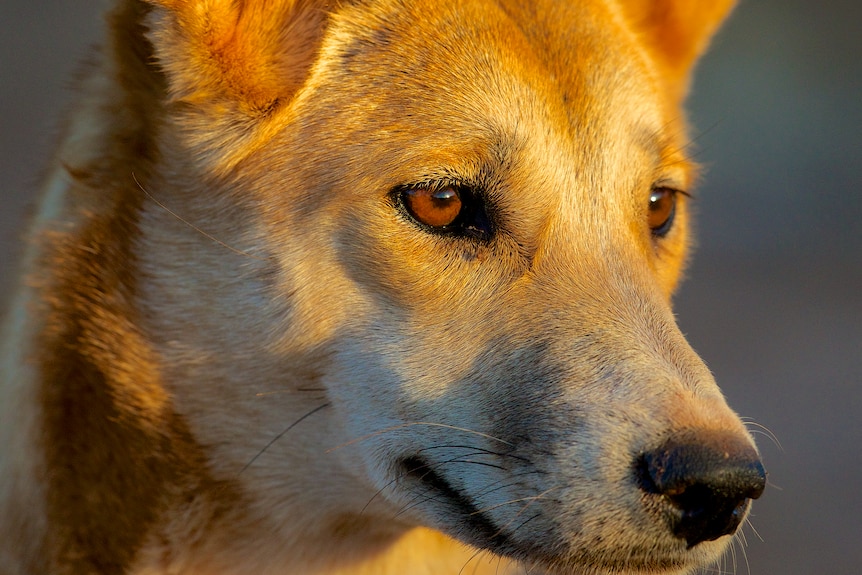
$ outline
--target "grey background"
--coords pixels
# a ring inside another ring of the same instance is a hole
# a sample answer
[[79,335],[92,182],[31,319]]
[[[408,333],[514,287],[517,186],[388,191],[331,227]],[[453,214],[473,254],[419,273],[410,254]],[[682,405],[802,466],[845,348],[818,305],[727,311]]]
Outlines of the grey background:
[[[737,547],[735,573],[756,575],[855,574],[862,572],[862,317],[862,3],[857,0],[749,0],[742,4],[700,67],[690,105],[699,160],[707,166],[704,183],[696,193],[699,206],[700,249],[677,301],[677,312],[685,333],[710,365],[735,409],[776,435],[782,447],[763,435],[758,438],[770,475],[770,487],[754,508],[743,554]],[[33,192],[75,66],[99,33],[101,3],[94,0],[53,3],[7,0],[0,3],[0,177],[0,297],[9,291],[18,239],[33,201]],[[730,558],[724,572],[735,572]]]

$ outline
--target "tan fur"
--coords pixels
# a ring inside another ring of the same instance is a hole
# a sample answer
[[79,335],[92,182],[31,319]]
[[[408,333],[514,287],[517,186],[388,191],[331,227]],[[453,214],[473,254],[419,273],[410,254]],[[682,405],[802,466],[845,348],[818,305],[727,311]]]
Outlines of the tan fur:
[[[669,235],[655,239],[646,225],[648,198],[654,185],[687,190],[694,180],[679,103],[687,91],[691,66],[728,10],[729,1],[645,0],[407,2],[403,0],[344,1],[124,0],[111,12],[105,44],[81,76],[79,101],[64,130],[24,265],[25,275],[4,326],[0,402],[0,574],[427,574],[531,572],[566,573],[686,573],[721,556],[729,536],[688,548],[658,521],[657,504],[634,485],[631,458],[667,436],[724,434],[752,441],[677,328],[668,302],[681,276],[690,239],[686,197],[680,196]],[[392,190],[440,182],[482,188],[493,205],[494,235],[488,242],[429,233],[400,211]],[[427,480],[432,471],[476,511],[458,515]],[[433,461],[419,480],[398,462]]]

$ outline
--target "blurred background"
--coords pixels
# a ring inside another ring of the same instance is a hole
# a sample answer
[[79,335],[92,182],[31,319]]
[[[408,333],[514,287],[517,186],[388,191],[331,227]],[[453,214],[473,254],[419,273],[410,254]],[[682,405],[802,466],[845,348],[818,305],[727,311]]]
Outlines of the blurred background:
[[[737,547],[735,570],[729,558],[722,572],[756,575],[858,575],[862,570],[862,3],[857,0],[744,0],[699,68],[689,105],[698,160],[705,166],[704,182],[697,191],[700,246],[675,306],[684,332],[709,364],[733,406],[742,415],[769,429],[757,437],[769,472],[770,488],[755,506],[743,552]],[[26,215],[33,206],[35,183],[43,166],[76,64],[99,35],[103,1],[39,2],[4,0],[0,5],[0,162],[0,299],[9,292]]]

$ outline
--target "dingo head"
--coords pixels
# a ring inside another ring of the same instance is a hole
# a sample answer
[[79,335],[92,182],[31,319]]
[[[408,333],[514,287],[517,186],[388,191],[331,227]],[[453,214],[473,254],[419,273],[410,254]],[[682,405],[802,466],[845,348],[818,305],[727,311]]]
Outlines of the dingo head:
[[[136,251],[146,332],[153,333],[169,393],[194,436],[209,449],[216,472],[237,474],[247,500],[273,517],[277,526],[313,521],[315,533],[338,533],[342,540],[423,525],[499,554],[550,568],[600,573],[680,573],[717,557],[763,487],[763,473],[749,435],[675,325],[670,303],[689,245],[689,194],[693,179],[680,103],[686,92],[690,67],[727,11],[730,1],[657,0],[558,2],[477,1],[259,2],[163,0],[147,16],[148,37],[167,92],[149,113],[158,131],[140,170],[140,185],[164,204],[144,202]],[[165,205],[222,242],[218,245],[164,211]],[[265,449],[279,431],[291,430]]]

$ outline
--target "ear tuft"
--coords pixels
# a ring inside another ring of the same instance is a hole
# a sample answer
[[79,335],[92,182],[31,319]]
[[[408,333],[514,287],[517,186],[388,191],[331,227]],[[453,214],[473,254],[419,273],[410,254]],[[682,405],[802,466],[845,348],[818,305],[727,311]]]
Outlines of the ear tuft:
[[168,77],[170,93],[172,100],[205,107],[209,104],[235,107],[254,115],[266,114],[291,98],[302,85],[314,60],[328,16],[328,2],[311,0],[149,0],[155,7],[148,22],[156,59]]
[[686,94],[690,72],[696,60],[706,49],[712,36],[730,12],[737,0],[621,0],[623,10],[632,26],[641,36],[658,65],[662,67],[666,77],[674,79],[677,98],[682,98]]

